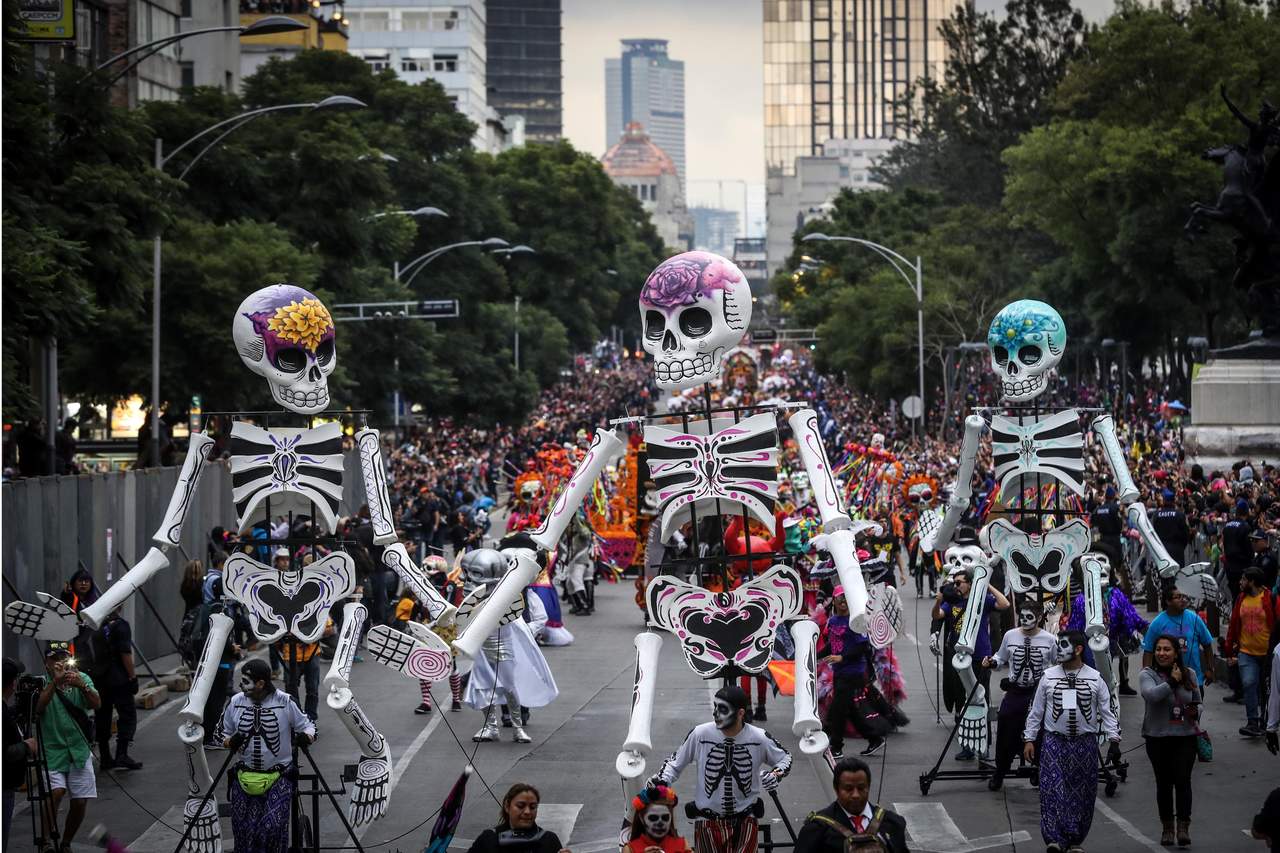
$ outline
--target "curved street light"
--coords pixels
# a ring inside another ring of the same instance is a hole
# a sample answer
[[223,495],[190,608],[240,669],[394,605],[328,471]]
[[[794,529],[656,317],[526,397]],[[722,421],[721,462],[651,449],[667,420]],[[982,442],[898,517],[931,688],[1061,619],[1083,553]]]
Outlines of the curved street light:
[[[923,293],[922,284],[922,260],[918,255],[913,265],[907,258],[883,245],[859,238],[829,235],[819,232],[813,232],[803,236],[801,241],[834,242],[845,242],[854,243],[871,249],[888,261],[903,278],[914,293],[917,303],[918,327],[918,391],[921,402],[921,432],[924,433],[925,415],[924,355]],[[913,435],[915,431],[915,419],[912,419]]]
[[221,32],[237,32],[243,37],[270,35],[307,29],[309,24],[284,15],[270,15],[244,26],[232,25],[191,30],[156,39],[112,56],[81,77],[81,82],[121,60],[141,53],[107,81],[105,86],[109,87],[148,58],[173,43],[199,35]]
[[402,266],[397,264],[394,271],[394,276],[397,281],[412,269],[414,270],[404,282],[407,287],[417,275],[423,269],[438,257],[454,249],[472,246],[481,246],[497,249],[504,249],[509,247],[508,242],[501,238],[491,237],[483,240],[463,241],[434,249],[414,259]]
[[[278,105],[250,110],[216,123],[193,136],[165,155],[163,151],[163,139],[155,138],[154,168],[162,172],[177,154],[212,133],[222,131],[199,151],[178,177],[181,181],[207,152],[218,145],[226,136],[258,117],[269,113],[286,110],[316,110],[364,108],[366,104],[350,96],[333,95],[316,102]],[[151,464],[158,467],[160,463],[160,432],[159,428],[162,252],[162,232],[158,227],[153,237],[153,284],[151,418]],[[258,23],[272,20],[267,17]],[[256,34],[264,34],[260,29]]]
[[381,218],[386,216],[399,215],[414,217],[423,217],[436,216],[446,218],[449,216],[446,212],[439,208],[431,206],[426,206],[413,209],[408,209],[379,212],[367,218],[370,220]]

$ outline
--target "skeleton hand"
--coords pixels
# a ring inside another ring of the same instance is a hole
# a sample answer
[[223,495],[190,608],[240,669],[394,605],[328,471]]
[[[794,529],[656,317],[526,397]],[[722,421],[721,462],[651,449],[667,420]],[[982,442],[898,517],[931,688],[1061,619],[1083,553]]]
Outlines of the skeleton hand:
[[57,641],[68,641],[75,638],[80,628],[78,619],[69,606],[58,598],[43,592],[36,592],[37,604],[20,601],[11,602],[4,610],[4,621],[7,628],[17,634],[42,640]]
[[761,785],[762,789],[767,792],[775,791],[779,786],[781,778],[775,770],[769,769],[760,771]]
[[448,645],[425,626],[410,621],[407,625],[408,633],[403,633],[389,626],[381,625],[373,627],[367,635],[367,647],[375,660],[412,678],[429,681],[441,680],[449,675],[451,656]]

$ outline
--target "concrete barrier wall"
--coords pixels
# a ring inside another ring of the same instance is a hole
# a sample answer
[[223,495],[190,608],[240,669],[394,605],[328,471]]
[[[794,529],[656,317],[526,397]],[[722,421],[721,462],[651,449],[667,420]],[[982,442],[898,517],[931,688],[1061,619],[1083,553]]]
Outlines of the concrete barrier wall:
[[[112,473],[34,478],[0,484],[1,535],[0,563],[5,581],[2,597],[5,604],[13,600],[14,590],[26,601],[38,590],[56,595],[81,564],[91,571],[99,588],[104,589],[147,553],[175,488],[180,468],[173,467]],[[233,528],[235,522],[230,473],[225,461],[211,463],[203,473],[182,534],[182,550],[172,553],[170,568],[157,574],[144,588],[161,619],[176,638],[183,613],[180,586],[187,558],[205,560],[207,536],[213,527]],[[139,648],[149,659],[174,652],[173,643],[140,596],[134,596],[124,610]],[[365,501],[357,454],[348,450],[345,458],[344,495],[339,515],[352,515]],[[20,657],[31,671],[40,671],[40,654],[35,643],[5,632],[4,655]]]

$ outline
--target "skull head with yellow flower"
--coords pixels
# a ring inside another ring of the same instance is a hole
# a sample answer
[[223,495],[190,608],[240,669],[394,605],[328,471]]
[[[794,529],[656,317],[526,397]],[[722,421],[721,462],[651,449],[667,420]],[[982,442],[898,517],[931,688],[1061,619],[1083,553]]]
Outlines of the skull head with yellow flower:
[[258,290],[242,302],[233,320],[233,335],[237,350],[249,369],[267,379],[275,402],[287,409],[302,414],[312,414],[325,410],[329,405],[328,378],[336,366],[335,329],[332,318],[325,306],[309,291],[290,284],[276,284]]

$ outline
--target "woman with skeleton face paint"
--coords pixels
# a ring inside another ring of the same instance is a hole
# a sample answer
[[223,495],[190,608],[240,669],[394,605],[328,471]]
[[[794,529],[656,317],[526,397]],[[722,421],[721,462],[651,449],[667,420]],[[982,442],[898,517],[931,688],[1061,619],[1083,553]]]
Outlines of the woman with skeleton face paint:
[[239,752],[239,759],[231,775],[230,794],[232,825],[236,849],[265,853],[284,853],[288,846],[290,809],[294,784],[290,776],[294,736],[300,736],[304,743],[312,743],[315,735],[314,725],[288,694],[272,685],[270,666],[263,660],[253,659],[243,665],[239,682],[241,691],[232,698],[223,714],[223,730],[229,734],[223,745]]
[[982,666],[988,669],[1010,668],[1010,676],[1000,681],[1004,695],[999,709],[996,749],[996,768],[988,784],[990,790],[1000,790],[1004,776],[1009,770],[1021,744],[1023,732],[1036,688],[1044,672],[1057,658],[1057,639],[1042,628],[1044,614],[1039,604],[1028,594],[1020,599],[1017,613],[1019,626],[1006,632],[997,651],[982,661]]
[[627,849],[630,853],[688,853],[689,845],[676,831],[674,810],[678,800],[674,790],[664,785],[644,788],[632,801],[633,817]]

